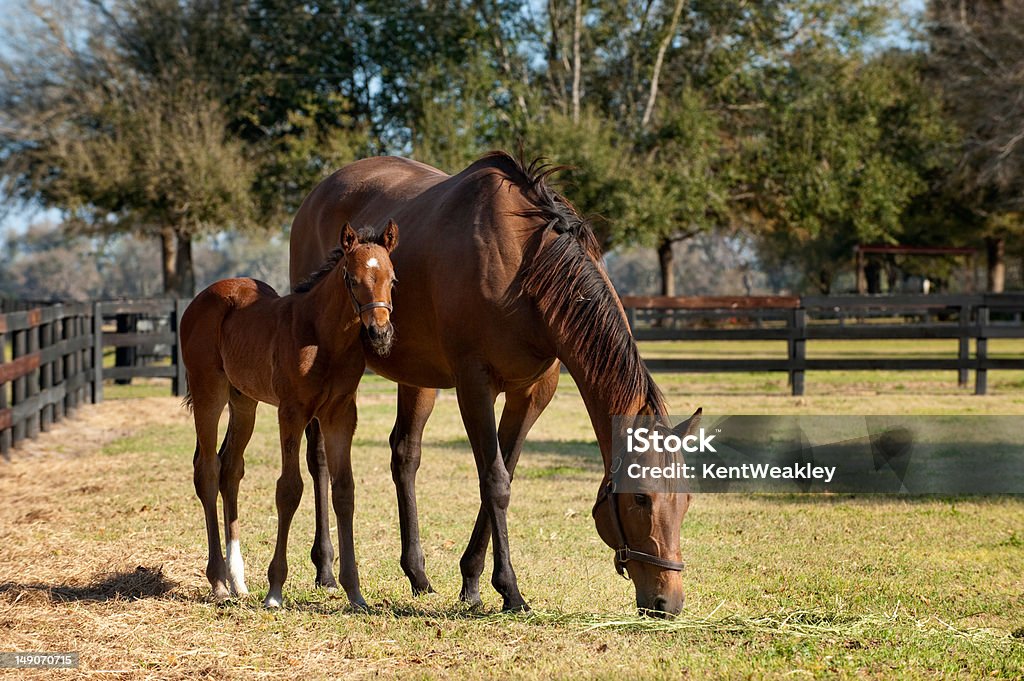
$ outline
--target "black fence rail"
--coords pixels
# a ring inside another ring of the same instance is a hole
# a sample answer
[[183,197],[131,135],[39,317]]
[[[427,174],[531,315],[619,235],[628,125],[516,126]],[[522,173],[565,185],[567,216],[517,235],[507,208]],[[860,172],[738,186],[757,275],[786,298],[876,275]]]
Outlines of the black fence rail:
[[[33,438],[76,410],[81,404],[102,402],[104,380],[128,381],[133,378],[162,377],[171,379],[173,394],[182,395],[186,389],[183,364],[180,360],[177,332],[181,316],[189,300],[152,300],[118,301],[27,306],[8,302],[0,315],[0,455],[8,457],[11,448],[28,438]],[[113,361],[106,362],[107,354],[114,355]]]
[[[649,369],[659,372],[787,372],[794,395],[804,395],[806,371],[859,370],[951,370],[965,386],[974,370],[976,394],[986,394],[988,371],[1009,369],[1024,370],[1024,358],[990,357],[988,347],[989,339],[1024,339],[1024,294],[915,296],[751,297],[624,297],[623,302],[634,336],[641,341],[785,341],[786,356],[762,358],[708,358],[646,359]],[[106,379],[124,383],[135,378],[169,378],[174,395],[183,395],[187,388],[177,335],[181,316],[189,300],[147,299],[29,306],[14,300],[5,302],[0,318],[0,453],[6,457],[13,446],[44,431],[85,403],[102,401]],[[807,358],[807,343],[826,340],[888,340],[893,339],[957,339],[957,352],[947,357],[918,358],[874,356],[827,358]]]
[[[999,338],[1024,339],[1024,294],[980,294],[976,295],[948,295],[760,297],[624,297],[622,301],[636,340],[650,341],[687,341],[774,340],[786,342],[786,356],[777,358],[727,358],[647,359],[650,371],[669,372],[788,372],[793,395],[804,395],[806,371],[863,370],[955,370],[960,385],[967,385],[970,370],[975,372],[975,394],[986,394],[988,370],[1024,369],[1024,358],[992,358],[988,352],[988,340]],[[921,358],[866,356],[853,358],[807,358],[807,343],[816,340],[889,340],[894,339],[957,339],[957,352],[947,357]],[[972,356],[970,351],[972,339],[976,350]]]

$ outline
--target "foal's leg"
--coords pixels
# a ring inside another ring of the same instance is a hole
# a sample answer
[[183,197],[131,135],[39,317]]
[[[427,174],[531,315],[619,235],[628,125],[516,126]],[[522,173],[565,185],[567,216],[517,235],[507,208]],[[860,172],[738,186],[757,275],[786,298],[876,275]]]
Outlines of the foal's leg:
[[194,487],[203,507],[208,537],[208,560],[206,572],[214,597],[220,601],[229,596],[227,569],[221,548],[217,507],[220,473],[220,461],[216,447],[219,418],[228,398],[228,384],[223,375],[204,375],[202,379],[191,373],[189,377],[197,442],[194,458]]
[[221,462],[220,491],[223,499],[225,531],[225,537],[227,545],[227,569],[231,589],[234,594],[240,596],[249,595],[245,582],[244,567],[240,546],[240,532],[237,507],[239,484],[244,475],[244,451],[252,435],[255,422],[257,402],[232,388],[229,400],[229,415],[228,428],[220,452]]
[[332,590],[338,587],[333,573],[334,551],[330,533],[330,515],[328,499],[330,484],[330,479],[320,424],[315,418],[305,429],[307,444],[306,461],[312,478],[315,509],[315,535],[310,554],[311,559],[316,569],[315,585]]
[[[561,364],[556,363],[535,383],[524,390],[506,392],[506,402],[503,409],[498,429],[498,443],[511,482],[527,434],[541,413],[551,401],[558,383]],[[491,527],[486,509],[481,505],[469,544],[460,561],[460,569],[464,579],[459,599],[471,605],[480,605],[479,579],[483,571],[486,551],[490,539]]]
[[491,583],[502,597],[504,610],[529,610],[519,591],[515,574],[511,565],[506,520],[506,516],[511,494],[509,473],[499,453],[494,415],[494,403],[497,394],[487,368],[479,364],[460,367],[456,382],[458,401],[464,424],[474,452],[480,486],[481,501],[491,523],[494,546],[494,569]]
[[272,608],[280,607],[283,602],[283,585],[287,576],[287,538],[291,522],[300,502],[303,486],[299,468],[298,449],[304,427],[308,422],[308,418],[303,418],[294,408],[281,405],[278,411],[282,459],[282,472],[277,482],[276,501],[278,516],[278,531],[275,551],[268,570],[269,591],[264,603],[265,607]]
[[425,563],[420,538],[415,487],[416,474],[420,464],[422,432],[433,408],[437,392],[433,389],[423,389],[406,385],[399,385],[396,422],[389,438],[392,450],[391,471],[397,494],[402,546],[401,565],[411,584],[413,595],[434,591],[425,573]]
[[349,399],[346,404],[321,422],[331,479],[332,499],[338,523],[340,562],[340,581],[353,607],[363,610],[368,606],[360,591],[358,569],[354,548],[353,524],[354,506],[354,481],[351,464],[351,446],[357,418],[355,399]]

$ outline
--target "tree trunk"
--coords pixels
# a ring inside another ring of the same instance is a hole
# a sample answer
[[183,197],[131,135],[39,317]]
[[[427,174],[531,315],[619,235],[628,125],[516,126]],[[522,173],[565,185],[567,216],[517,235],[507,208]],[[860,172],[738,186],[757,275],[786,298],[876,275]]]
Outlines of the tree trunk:
[[817,283],[819,291],[822,295],[828,295],[831,293],[832,279],[832,272],[827,269],[823,268],[818,272]]
[[1001,237],[986,237],[987,265],[987,291],[991,293],[1002,293],[1005,289],[1005,238]]
[[865,268],[865,274],[868,294],[881,294],[881,281],[882,267],[877,261],[869,261]]
[[661,277],[661,295],[666,296],[676,296],[675,287],[674,270],[673,241],[670,239],[663,239],[660,243],[657,250]]
[[194,296],[195,290],[195,282],[193,262],[191,237],[174,227],[163,227],[160,233],[162,260],[163,286],[163,293],[165,297],[178,298],[190,298]]
[[178,282],[177,295],[182,298],[192,298],[195,294],[195,278],[192,254],[192,244],[191,237],[179,232],[177,236],[177,249],[175,267]]
[[177,264],[177,238],[173,227],[163,227],[160,232],[162,266],[163,284],[163,290],[165,297],[174,297],[179,287]]
[[684,0],[676,0],[672,15],[665,34],[659,46],[653,68],[647,101],[641,122],[641,128],[646,128],[652,117],[658,92],[659,82],[666,52],[670,45],[675,35],[683,8]]

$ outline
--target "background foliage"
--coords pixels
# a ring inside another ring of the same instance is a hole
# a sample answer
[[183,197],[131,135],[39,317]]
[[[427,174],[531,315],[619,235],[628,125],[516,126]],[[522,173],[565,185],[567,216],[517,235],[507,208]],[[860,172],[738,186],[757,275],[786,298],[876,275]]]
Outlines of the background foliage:
[[[404,154],[455,172],[489,148],[504,147],[571,165],[563,189],[584,213],[592,214],[603,246],[635,266],[612,268],[629,289],[657,286],[666,293],[707,289],[692,272],[694,250],[726,255],[709,263],[723,274],[720,292],[768,290],[848,291],[853,244],[985,245],[990,290],[1005,287],[1006,259],[1018,256],[1024,200],[1024,0],[932,0],[923,15],[907,14],[895,0],[773,0],[757,3],[692,0],[394,0],[291,2],[284,0],[37,0],[11,19],[9,48],[0,52],[0,187],[10,203],[27,202],[61,210],[64,229],[95,249],[121,233],[159,241],[162,290],[188,296],[196,285],[194,244],[216,251],[242,233],[282,235],[302,198],[328,171],[370,154]],[[894,286],[913,274],[952,287],[958,262],[885,257],[871,263]],[[66,291],[27,288],[5,276],[7,290],[64,296]],[[658,277],[645,273],[653,264],[633,248],[656,249]],[[26,251],[9,251],[3,261],[10,265]]]

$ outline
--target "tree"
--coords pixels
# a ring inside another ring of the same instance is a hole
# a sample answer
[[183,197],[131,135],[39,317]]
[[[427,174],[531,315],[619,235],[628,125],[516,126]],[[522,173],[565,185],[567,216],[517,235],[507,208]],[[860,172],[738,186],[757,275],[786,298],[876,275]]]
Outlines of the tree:
[[[67,212],[69,225],[81,233],[130,232],[160,237],[165,294],[188,297],[194,293],[191,242],[199,234],[230,227],[241,228],[251,223],[253,213],[250,192],[253,172],[238,140],[229,136],[223,111],[208,85],[195,77],[188,50],[169,58],[153,51],[175,27],[177,3],[142,2],[127,8],[123,24],[109,12],[89,16],[84,38],[75,36],[79,28],[59,21],[56,5],[36,7],[37,32],[29,50],[0,64],[6,84],[0,91],[4,114],[0,147],[11,194],[26,200],[34,199]],[[108,42],[105,27],[117,25],[122,44]],[[136,23],[144,10],[150,11],[144,24]]]
[[938,101],[923,84],[918,63],[914,56],[895,53],[877,55],[865,61],[858,57],[834,53],[826,60],[819,52],[808,62],[780,72],[778,86],[773,92],[771,134],[753,156],[763,180],[756,193],[758,210],[764,218],[764,253],[771,264],[800,263],[810,285],[823,293],[830,293],[837,269],[849,261],[856,243],[900,243],[905,213],[916,197],[930,190],[928,178],[943,165],[949,134]]
[[996,293],[1004,290],[1006,239],[1024,234],[1024,3],[1019,0],[931,0],[928,13],[928,37],[933,81],[943,92],[947,108],[962,130],[961,154],[949,182],[959,202],[978,215],[973,222],[980,227],[975,233],[984,238],[987,252],[988,290]]

